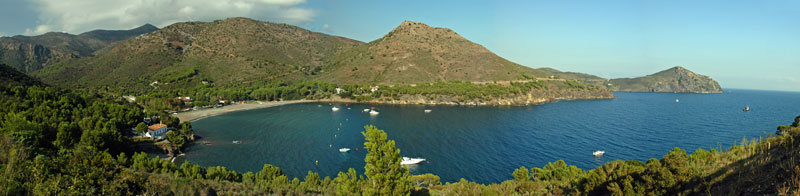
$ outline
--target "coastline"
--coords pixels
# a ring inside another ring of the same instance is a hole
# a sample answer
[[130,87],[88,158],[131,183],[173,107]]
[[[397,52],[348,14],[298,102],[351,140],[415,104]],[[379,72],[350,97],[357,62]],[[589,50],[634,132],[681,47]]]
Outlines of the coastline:
[[590,94],[591,95],[582,94],[538,92],[525,95],[484,101],[472,100],[460,101],[453,97],[445,96],[438,96],[434,99],[430,99],[424,96],[418,95],[406,95],[398,100],[388,100],[384,97],[366,101],[358,101],[353,99],[340,97],[336,95],[327,98],[312,100],[293,100],[274,102],[266,102],[235,104],[222,107],[177,113],[176,116],[183,122],[189,121],[189,122],[209,117],[232,112],[272,107],[300,103],[312,103],[316,102],[327,103],[353,103],[376,104],[405,105],[454,105],[477,106],[519,106],[534,105],[565,100],[583,100],[606,99],[613,99],[614,97],[610,90],[604,93]]
[[209,117],[232,112],[272,107],[300,103],[319,102],[319,100],[290,100],[288,101],[270,102],[250,103],[237,104],[229,105],[217,108],[198,110],[186,112],[177,113],[176,115],[180,120],[180,122],[190,122]]

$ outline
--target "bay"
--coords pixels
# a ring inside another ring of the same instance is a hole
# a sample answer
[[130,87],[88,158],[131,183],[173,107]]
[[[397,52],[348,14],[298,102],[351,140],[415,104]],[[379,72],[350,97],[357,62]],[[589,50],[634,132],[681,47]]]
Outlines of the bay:
[[[616,99],[564,101],[528,106],[494,107],[349,104],[307,103],[229,113],[194,121],[193,126],[197,135],[210,145],[195,144],[189,147],[179,161],[186,160],[205,166],[224,166],[240,172],[259,171],[265,163],[280,167],[289,177],[303,178],[309,170],[334,178],[338,172],[353,168],[363,175],[365,152],[361,133],[366,125],[373,125],[387,132],[389,139],[395,140],[402,156],[426,158],[425,162],[409,167],[412,174],[434,173],[447,182],[455,182],[461,178],[482,183],[495,183],[512,178],[511,173],[520,166],[537,167],[559,160],[589,170],[612,160],[636,160],[659,159],[674,147],[680,147],[690,153],[699,148],[727,148],[740,140],[764,137],[774,132],[778,125],[789,124],[794,117],[800,114],[800,92],[787,92],[728,89],[722,94],[642,93],[615,92]],[[376,107],[380,114],[372,117],[362,109]],[[598,159],[591,154],[598,149],[607,153]],[[341,153],[337,150],[344,147],[353,149],[347,153]],[[750,105],[751,111],[745,112],[741,109]],[[340,107],[340,111],[331,111],[332,106]],[[236,139],[242,144],[232,144]],[[423,109],[432,109],[426,114]]]

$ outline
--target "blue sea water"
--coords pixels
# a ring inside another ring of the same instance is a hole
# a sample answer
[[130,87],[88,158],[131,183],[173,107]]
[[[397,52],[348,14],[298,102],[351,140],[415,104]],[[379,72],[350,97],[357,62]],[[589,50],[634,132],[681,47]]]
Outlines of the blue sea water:
[[[490,107],[350,104],[349,108],[343,104],[333,104],[343,109],[333,112],[327,103],[297,104],[231,113],[199,120],[192,123],[196,133],[212,145],[195,144],[187,149],[185,159],[204,166],[221,165],[240,172],[259,171],[265,163],[280,167],[289,177],[303,178],[309,170],[334,178],[338,172],[353,168],[363,175],[365,151],[362,133],[365,125],[374,125],[388,133],[389,139],[395,140],[402,156],[426,158],[426,162],[410,167],[411,174],[433,173],[441,177],[442,181],[453,182],[463,178],[481,183],[495,183],[510,179],[513,170],[520,167],[541,167],[558,159],[587,170],[614,160],[646,160],[652,158],[660,158],[675,146],[685,149],[690,153],[699,148],[726,148],[744,138],[750,139],[764,137],[775,132],[777,125],[790,124],[794,117],[800,114],[800,92],[785,92],[727,89],[724,94],[636,93],[615,92],[616,99],[565,101],[530,106]],[[380,114],[373,117],[361,110],[375,106]],[[597,150],[605,150],[605,156],[596,159],[591,153]],[[338,148],[351,148],[350,153],[339,153]],[[744,112],[743,108],[749,105],[752,111]],[[242,144],[232,144],[232,140],[241,140]],[[424,113],[423,109],[432,109],[432,113]]]

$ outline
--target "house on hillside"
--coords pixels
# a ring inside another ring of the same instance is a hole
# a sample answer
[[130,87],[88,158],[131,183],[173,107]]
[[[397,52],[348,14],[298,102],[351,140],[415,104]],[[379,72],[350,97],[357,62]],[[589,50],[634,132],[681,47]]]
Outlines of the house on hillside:
[[155,124],[148,127],[148,130],[145,136],[148,137],[156,139],[164,139],[166,136],[166,134],[168,131],[167,125],[166,125],[162,123],[158,123],[160,124]]
[[371,93],[372,92],[374,92],[380,89],[379,88],[378,86],[370,86]]
[[344,89],[340,88],[337,87],[335,90],[336,94],[342,94],[340,93],[344,92]]

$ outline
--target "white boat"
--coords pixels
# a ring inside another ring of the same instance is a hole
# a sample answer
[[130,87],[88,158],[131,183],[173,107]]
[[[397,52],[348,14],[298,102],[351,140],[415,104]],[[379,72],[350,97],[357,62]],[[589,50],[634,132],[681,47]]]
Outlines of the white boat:
[[368,113],[371,115],[377,115],[380,113],[374,110],[372,110]]
[[422,158],[416,158],[402,157],[401,165],[406,165],[417,164],[424,161],[426,160]]
[[370,112],[370,109],[364,109],[363,112]]
[[429,113],[433,111],[429,109],[425,109],[424,111],[425,113]]
[[679,102],[679,99],[676,99],[675,101],[676,103]]
[[333,112],[334,111],[338,111],[339,109],[339,108],[334,106],[334,107],[331,108]]
[[348,148],[341,148],[340,147],[339,152],[347,152],[351,150]]
[[603,156],[605,152],[603,151],[598,150],[598,151],[593,152],[593,155],[597,157],[602,156]]
[[237,140],[232,141],[233,144],[241,144],[241,141]]

